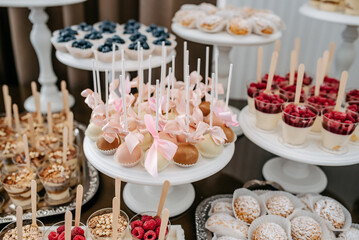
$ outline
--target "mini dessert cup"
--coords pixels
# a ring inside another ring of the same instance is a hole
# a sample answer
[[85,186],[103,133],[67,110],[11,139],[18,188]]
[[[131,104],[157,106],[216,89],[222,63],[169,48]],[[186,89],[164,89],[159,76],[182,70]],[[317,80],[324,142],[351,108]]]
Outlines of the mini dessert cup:
[[322,123],[322,146],[327,150],[337,153],[344,153],[346,149],[346,145],[355,129],[357,125],[357,119],[354,119],[352,115],[347,113],[339,112],[335,111],[332,109],[323,109],[322,114],[323,118]]
[[[130,59],[137,60],[138,56],[138,54],[137,50],[131,49],[130,50],[129,46],[128,44],[125,48],[125,53]],[[148,43],[149,48],[147,49],[143,49],[143,58],[146,59],[151,55],[154,50],[154,47],[152,43]]]
[[[112,215],[113,211],[112,208],[105,208],[99,210],[95,212],[88,218],[87,223],[87,227],[89,234],[90,239],[97,240],[112,240]],[[119,218],[118,231],[118,239],[122,239],[125,235],[127,229],[129,225],[129,220],[128,216],[124,211],[120,210]]]
[[[78,166],[78,160],[79,148],[77,145],[73,145],[71,148],[70,146],[67,152],[67,161],[66,163],[70,168],[72,170],[76,169]],[[62,148],[58,148],[48,153],[48,158],[50,162],[55,163],[62,164],[63,158],[63,150]]]
[[45,188],[46,192],[45,200],[50,204],[60,204],[68,201],[71,199],[70,188],[71,169],[65,164],[53,163],[48,161],[43,164],[43,166],[38,170],[38,174],[42,183]]
[[[357,122],[359,122],[358,113],[359,115],[359,101],[351,101],[347,103],[346,111],[348,115],[349,114],[352,115],[353,118],[357,117]],[[350,138],[350,141],[354,143],[358,143],[359,145],[359,127],[356,127],[356,128]]]
[[70,43],[70,44],[77,39],[76,38],[75,36],[70,36],[68,37],[68,41],[64,42],[60,42],[58,41],[58,37],[53,36],[50,40],[52,44],[55,48],[58,51],[67,53],[68,51],[66,45]]
[[[50,239],[50,237],[58,236],[62,233],[61,231],[59,235],[57,229],[65,225],[65,221],[61,221],[47,228],[46,232],[44,232],[43,237],[44,240],[46,240]],[[79,224],[79,229],[80,227],[83,231],[75,231],[80,235],[85,237],[85,239],[89,239],[88,237],[89,235],[88,230],[85,225],[81,222]],[[71,227],[71,232],[73,232],[75,228],[75,222],[73,219]],[[54,239],[59,239],[57,238],[51,238]],[[64,230],[63,228],[62,230]]]
[[[337,97],[338,93],[338,88],[329,85],[323,84],[320,87],[319,96],[326,98],[329,98],[335,101]],[[314,86],[310,89],[309,94],[311,96],[313,96],[315,92],[315,86]]]
[[260,91],[264,91],[266,88],[266,83],[259,83],[251,81],[247,83],[247,98],[249,109],[251,113],[255,114],[255,108],[254,99],[254,95],[260,92]]
[[31,203],[31,180],[36,180],[36,173],[33,169],[26,166],[17,166],[14,171],[8,171],[5,167],[2,171],[1,177],[3,186],[11,200],[15,206],[20,206],[24,208],[30,207]]
[[[153,236],[153,232],[156,236],[153,238],[149,238],[152,239],[158,239],[159,232],[161,221],[156,221],[157,218],[161,219],[161,217],[156,217],[157,212],[153,211],[147,211],[138,214],[131,218],[129,226],[129,229],[133,240],[135,240],[142,239],[137,237],[136,238],[138,231],[142,231],[141,230],[137,228],[141,228],[143,230],[145,235],[148,234],[152,234]],[[141,220],[142,224],[146,222],[146,221],[150,221],[154,220],[156,224],[156,226],[155,230],[149,230],[147,231],[142,228],[142,225],[138,224]],[[167,230],[165,237],[166,240],[167,238],[169,230],[170,232],[171,225],[170,221],[168,221]]]
[[54,134],[44,134],[46,135],[41,135],[36,138],[36,146],[32,146],[35,147],[40,151],[44,152],[48,152],[55,149],[59,147],[60,143],[60,139]]
[[312,132],[321,132],[322,126],[322,116],[321,114],[323,109],[326,108],[334,108],[335,104],[335,101],[329,98],[318,96],[310,96],[306,101],[307,104],[315,108],[318,112],[318,114],[311,129]]
[[[304,73],[303,80],[303,89],[306,95],[307,94],[308,94],[310,90],[313,80],[314,79],[310,76],[314,75],[309,73]],[[285,80],[286,78],[289,84],[290,74],[291,73],[288,73],[285,76]],[[294,82],[296,85],[297,79],[297,72],[295,72],[294,77]]]
[[[78,40],[76,41],[71,42],[67,44],[66,43],[66,48],[69,53],[73,56],[77,58],[91,58],[93,55],[93,50],[94,52],[93,46],[94,44],[87,40]],[[80,45],[81,43],[81,46],[77,46]],[[84,46],[87,45],[86,47]]]
[[306,137],[310,130],[317,116],[318,112],[315,108],[309,105],[299,104],[300,105],[291,104],[283,105],[282,108],[283,113],[282,118],[282,136],[284,143],[292,145],[301,145],[305,143]]
[[23,151],[23,142],[19,140],[11,139],[8,140],[0,143],[0,150],[1,156],[0,154],[2,164],[4,169],[5,168],[8,171],[14,171],[17,169],[12,160],[13,157],[18,153],[22,151]]
[[9,138],[15,137],[15,132],[11,127],[10,129],[7,125],[3,125],[1,126],[0,127],[0,141],[4,141],[9,140]]
[[345,97],[346,102],[355,101],[359,101],[359,89],[352,89],[347,92],[346,93],[346,99]]
[[280,94],[281,95],[272,94],[274,93],[267,94],[263,92],[264,93],[259,93],[255,95],[255,100],[254,98],[255,103],[256,113],[256,126],[261,129],[264,130],[268,131],[272,130],[276,127],[281,116],[282,106],[287,100],[287,99],[284,95]]
[[[29,153],[31,165],[37,169],[41,167],[41,166],[47,158],[47,156],[45,153],[34,148],[30,148],[32,149],[29,149]],[[17,153],[12,159],[13,163],[16,165],[22,165],[26,164],[25,161],[25,153],[23,152],[19,153]]]
[[[44,229],[44,225],[40,220],[36,219],[36,223],[37,227],[32,225],[32,220],[30,219],[27,219],[23,220],[23,239],[43,240],[43,234],[42,230]],[[10,223],[3,228],[0,233],[0,239],[17,239],[17,234],[16,221]],[[24,234],[25,232],[27,237],[26,238]]]
[[[296,85],[290,85],[285,86],[281,86],[279,91],[281,92],[279,93],[285,95],[288,100],[288,102],[294,102],[295,97]],[[301,91],[300,102],[304,102],[306,96],[303,87]]]
[[[168,45],[165,45],[166,49],[166,56],[167,56],[174,50],[177,45],[177,42],[173,40],[167,40],[166,38],[166,41],[168,41],[172,44]],[[154,55],[158,55],[161,56],[162,52],[162,45],[153,44],[154,49],[153,52]]]
[[[96,48],[95,51],[97,52],[98,58],[99,60],[103,62],[110,63],[112,62],[113,50],[112,52],[112,43],[111,46],[109,46],[111,49],[110,51],[104,52],[100,51],[99,48],[103,47],[107,44],[103,45],[101,45]],[[119,48],[115,44],[115,61],[119,61],[121,58],[121,52]]]

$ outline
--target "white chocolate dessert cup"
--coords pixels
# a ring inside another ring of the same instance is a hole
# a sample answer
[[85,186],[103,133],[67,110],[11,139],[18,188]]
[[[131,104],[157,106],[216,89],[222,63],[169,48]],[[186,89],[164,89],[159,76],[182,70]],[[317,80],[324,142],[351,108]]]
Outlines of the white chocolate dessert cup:
[[281,116],[281,112],[277,113],[265,113],[260,111],[256,109],[255,111],[256,117],[256,126],[261,129],[269,131],[274,129],[276,127]]
[[327,149],[333,151],[339,151],[343,149],[343,148],[348,142],[350,138],[350,135],[346,135],[336,134],[329,131],[322,127],[321,134],[322,132],[322,145]]

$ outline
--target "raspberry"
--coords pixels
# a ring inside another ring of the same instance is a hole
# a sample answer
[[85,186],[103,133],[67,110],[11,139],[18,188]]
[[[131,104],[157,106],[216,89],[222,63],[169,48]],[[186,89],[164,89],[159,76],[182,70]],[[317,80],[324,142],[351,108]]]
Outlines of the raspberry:
[[[157,227],[155,231],[156,235],[159,236],[160,231],[160,227]],[[168,228],[166,228],[166,230],[165,237],[168,233]]]
[[141,220],[143,222],[145,222],[152,219],[154,218],[148,215],[142,215]]
[[151,230],[155,230],[156,226],[156,221],[152,219],[151,220],[144,222],[143,227],[144,230],[146,231]]
[[145,233],[144,229],[141,227],[135,227],[132,231],[132,233],[131,231],[132,236],[136,237],[138,239],[142,239]]
[[138,220],[135,221],[131,223],[131,228],[133,229],[137,227],[142,227],[143,223],[142,221]]
[[355,89],[353,90],[352,90],[346,93],[346,99],[347,103],[349,101],[358,101],[359,99],[359,89]]
[[332,78],[325,76],[324,79],[324,81],[323,81],[325,85],[337,88],[338,90],[340,83],[340,81],[334,78]]
[[63,231],[64,233],[65,227],[63,224],[61,227],[60,225],[57,229],[57,233],[60,235]]
[[266,89],[266,83],[262,83],[262,82],[260,83],[250,83],[250,84],[247,90],[247,93],[249,97],[253,98],[255,94],[261,91],[262,90]]
[[83,236],[78,235],[74,237],[73,240],[85,240],[87,239]]
[[284,110],[283,119],[283,121],[289,125],[296,127],[302,127],[304,128],[312,126],[314,122],[317,112],[314,108],[307,106],[300,105],[298,106],[294,104],[288,104]]
[[48,240],[57,240],[59,236],[59,234],[57,232],[53,231],[49,233],[51,234],[48,235]]
[[161,218],[158,217],[154,219],[156,222],[156,226],[159,227],[161,226]]
[[279,95],[271,94],[267,94],[263,92],[260,92],[255,98],[255,106],[257,110],[266,113],[280,113],[281,111],[281,107],[284,102],[284,101]]
[[[281,88],[280,89],[280,93],[286,96],[287,97],[289,102],[293,102],[295,98],[296,86],[297,85],[291,85],[289,86],[285,86]],[[301,90],[300,102],[304,102],[305,98],[305,94],[303,88]]]
[[75,238],[74,237],[79,235],[80,236],[84,236],[84,230],[82,228],[78,227],[74,227],[71,232],[71,239]]
[[155,240],[157,236],[155,232],[152,230],[148,231],[147,231],[144,236],[144,240]]
[[58,238],[58,240],[65,240],[65,232],[62,232]]

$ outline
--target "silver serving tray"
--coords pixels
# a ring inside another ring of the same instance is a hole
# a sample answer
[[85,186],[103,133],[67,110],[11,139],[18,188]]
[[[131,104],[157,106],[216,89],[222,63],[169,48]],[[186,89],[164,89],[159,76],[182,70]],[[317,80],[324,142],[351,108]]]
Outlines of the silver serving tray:
[[[86,126],[75,122],[75,139],[76,143],[79,148],[79,157],[81,166],[82,174],[80,182],[84,188],[84,193],[82,205],[86,204],[96,193],[99,187],[99,174],[97,170],[87,161],[83,152],[83,141],[85,134]],[[57,215],[64,214],[67,210],[71,211],[75,209],[75,197],[69,202],[61,205],[55,206],[51,206],[47,205],[42,195],[40,196],[37,213],[37,217],[39,218]],[[0,224],[12,222],[12,221],[16,220],[15,211],[6,203],[0,214]],[[31,219],[31,211],[25,211],[23,217],[25,219]],[[0,194],[3,196],[7,197],[7,195],[3,193]]]

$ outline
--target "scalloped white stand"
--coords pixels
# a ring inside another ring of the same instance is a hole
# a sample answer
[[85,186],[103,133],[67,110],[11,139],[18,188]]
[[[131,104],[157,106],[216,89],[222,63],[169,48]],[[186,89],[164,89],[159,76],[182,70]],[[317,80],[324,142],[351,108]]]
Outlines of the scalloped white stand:
[[87,158],[95,168],[104,174],[113,178],[118,177],[127,183],[124,189],[123,195],[126,205],[133,211],[137,213],[152,210],[156,210],[161,193],[161,186],[165,180],[170,180],[171,186],[164,206],[170,210],[171,217],[176,216],[186,211],[193,203],[195,196],[195,191],[192,183],[209,177],[223,169],[231,160],[234,153],[234,143],[225,147],[223,153],[216,158],[210,159],[201,158],[195,166],[188,168],[181,168],[172,163],[164,170],[160,172],[157,179],[148,174],[144,168],[139,164],[132,168],[127,168],[123,167],[116,162],[112,156],[104,155],[97,150],[96,144],[87,137],[85,137],[84,144],[84,152]]
[[[174,33],[175,33],[182,38],[190,41],[202,44],[212,45],[218,48],[218,60],[219,64],[218,69],[218,77],[219,83],[222,83],[225,91],[227,87],[228,76],[230,61],[230,54],[232,47],[237,46],[255,46],[264,45],[272,43],[278,39],[281,38],[282,34],[281,32],[277,32],[271,36],[259,36],[254,34],[244,37],[238,37],[230,35],[226,32],[212,33],[207,33],[200,31],[196,29],[188,29],[183,27],[177,23],[173,23],[171,27]],[[242,135],[243,133],[240,127],[234,127],[233,129],[237,136]],[[232,111],[239,116],[240,110],[230,105]]]
[[320,20],[329,22],[342,24],[347,25],[342,34],[343,41],[337,50],[336,54],[335,63],[335,76],[339,77],[342,71],[349,70],[352,65],[354,61],[356,56],[356,52],[354,43],[358,39],[359,35],[358,31],[359,21],[359,16],[353,16],[338,12],[329,12],[316,9],[306,4],[299,9],[300,13],[308,17]]
[[[46,24],[48,16],[45,10],[46,7],[59,6],[83,2],[86,0],[54,0],[50,1],[46,0],[0,0],[0,6],[7,7],[28,7],[31,11],[29,17],[30,20],[33,25],[30,35],[30,39],[36,53],[39,62],[40,72],[38,80],[41,85],[40,102],[46,103],[47,102],[51,102],[52,106],[52,111],[57,112],[61,111],[63,109],[62,96],[56,85],[57,78],[53,70],[51,55],[52,46],[50,41],[51,33]],[[26,110],[32,112],[36,111],[34,100],[32,96],[25,100],[24,106]],[[69,94],[69,103],[70,107],[73,106],[75,102],[73,97]],[[41,112],[46,113],[47,111],[47,104],[41,104]]]
[[281,142],[281,126],[280,122],[275,130],[269,132],[261,130],[256,127],[256,120],[255,115],[249,112],[248,105],[241,111],[240,118],[241,124],[244,134],[253,142],[263,149],[279,156],[268,161],[263,168],[263,174],[265,179],[277,182],[286,190],[294,193],[317,192],[322,192],[325,188],[327,184],[327,178],[325,174],[320,168],[314,165],[327,166],[342,166],[351,165],[359,163],[359,149],[358,145],[348,143],[347,152],[342,154],[327,152],[321,147],[320,134],[314,134],[310,133],[307,137],[307,141],[305,145],[300,147],[289,146]]

